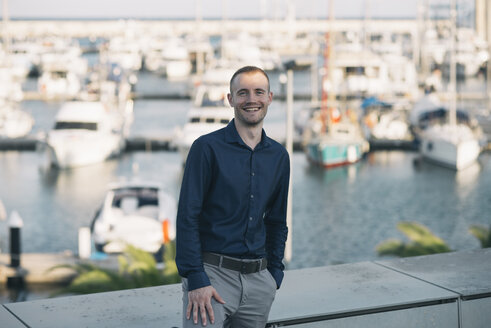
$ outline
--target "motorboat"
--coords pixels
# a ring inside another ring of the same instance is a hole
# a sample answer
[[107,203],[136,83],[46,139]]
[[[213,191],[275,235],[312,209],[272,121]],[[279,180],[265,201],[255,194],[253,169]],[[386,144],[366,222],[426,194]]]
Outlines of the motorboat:
[[177,38],[172,38],[167,41],[166,45],[161,53],[165,68],[165,74],[168,80],[173,81],[177,80],[181,80],[187,78],[191,72],[192,67],[188,50],[184,44],[183,39]]
[[13,101],[18,102],[22,101],[24,97],[24,93],[22,90],[22,84],[18,81],[15,78],[12,67],[0,67],[0,99],[7,99]]
[[107,253],[120,253],[124,251],[128,244],[153,254],[161,254],[163,247],[166,243],[175,239],[175,227],[177,208],[176,200],[173,196],[163,190],[162,186],[158,183],[147,181],[132,180],[114,183],[109,186],[102,205],[95,214],[91,224],[92,236],[96,251]]
[[48,132],[45,143],[48,165],[55,166],[61,168],[70,168],[98,163],[118,154],[121,152],[125,144],[125,139],[122,131],[121,120],[121,115],[118,110],[113,110],[99,101],[73,101],[64,103],[55,118],[55,126]]
[[137,40],[120,36],[112,38],[107,45],[105,45],[101,51],[101,62],[109,62],[116,63],[122,67],[126,71],[139,71],[142,67],[142,61],[143,57],[141,53],[140,46]]
[[47,99],[58,99],[56,98],[68,99],[75,98],[81,90],[81,81],[78,75],[74,72],[64,63],[55,63],[48,65],[44,65],[43,72],[38,81],[38,89],[42,96]]
[[201,82],[195,90],[193,106],[188,112],[186,122],[182,127],[176,129],[174,141],[182,157],[183,163],[185,162],[190,148],[193,142],[200,136],[224,127],[231,121],[234,116],[234,110],[230,107],[227,97],[229,90],[228,79],[234,74],[228,70],[214,70],[206,72]]
[[388,145],[396,145],[413,141],[414,137],[410,130],[409,117],[408,119],[410,106],[409,102],[402,100],[392,102],[388,101],[383,101],[375,97],[365,98],[361,105],[363,112],[362,125],[366,138],[372,143]]
[[32,116],[18,107],[17,103],[10,102],[0,101],[0,138],[19,138],[28,135],[32,128],[34,124],[34,120]]

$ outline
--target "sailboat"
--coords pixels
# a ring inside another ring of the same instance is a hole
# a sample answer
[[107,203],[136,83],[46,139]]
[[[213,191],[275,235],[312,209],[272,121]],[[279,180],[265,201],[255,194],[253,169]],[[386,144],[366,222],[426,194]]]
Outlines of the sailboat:
[[[326,34],[326,50],[324,54],[324,63],[327,73],[323,79],[321,108],[315,112],[306,131],[308,137],[304,136],[307,140],[305,148],[307,157],[310,162],[327,168],[351,164],[359,161],[369,148],[369,144],[364,137],[358,121],[355,117],[348,115],[343,115],[338,107],[328,107],[333,105],[335,101],[333,92],[329,92],[329,100],[326,89],[327,79],[332,82],[332,62],[333,36],[328,31]],[[331,0],[329,11],[331,26],[333,19],[333,1]]]
[[456,96],[456,71],[455,48],[456,22],[456,0],[451,0],[450,16],[451,14],[450,67],[451,72],[449,85],[450,105],[449,121],[442,124],[434,124],[425,129],[421,136],[420,153],[423,158],[440,165],[457,170],[461,170],[469,167],[476,162],[481,150],[478,137],[473,132],[469,126],[457,123]]

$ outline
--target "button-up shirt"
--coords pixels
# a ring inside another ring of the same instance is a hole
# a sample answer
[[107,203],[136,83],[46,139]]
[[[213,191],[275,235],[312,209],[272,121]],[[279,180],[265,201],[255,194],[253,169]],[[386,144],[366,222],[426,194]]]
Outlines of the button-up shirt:
[[266,135],[263,129],[260,143],[253,149],[246,145],[239,135],[232,120],[227,127],[200,137],[191,146],[187,159],[180,193],[177,218],[177,243],[176,262],[180,275],[188,279],[188,289],[192,290],[210,285],[210,281],[203,268],[202,252],[212,252],[239,258],[250,259],[267,257],[268,269],[276,281],[278,289],[283,278],[284,266],[282,262],[287,234],[286,213],[290,168],[289,156],[284,147]]

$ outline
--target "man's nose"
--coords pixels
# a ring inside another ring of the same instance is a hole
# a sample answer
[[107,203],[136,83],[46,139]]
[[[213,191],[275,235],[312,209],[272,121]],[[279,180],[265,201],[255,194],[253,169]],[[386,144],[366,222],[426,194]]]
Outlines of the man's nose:
[[256,102],[257,98],[258,99],[257,95],[253,92],[252,92],[248,94],[247,97],[247,101],[250,102]]

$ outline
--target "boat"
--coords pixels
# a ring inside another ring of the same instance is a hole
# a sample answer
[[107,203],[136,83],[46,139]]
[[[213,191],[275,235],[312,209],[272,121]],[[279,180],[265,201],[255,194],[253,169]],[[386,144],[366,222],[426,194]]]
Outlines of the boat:
[[409,118],[409,113],[410,103],[404,100],[388,101],[383,101],[375,97],[368,97],[362,102],[361,107],[363,111],[362,126],[365,136],[371,144],[379,146],[398,146],[412,143],[414,139],[410,129]]
[[57,62],[49,65],[43,65],[43,72],[39,78],[38,83],[38,90],[45,99],[58,99],[56,98],[68,99],[75,98],[81,90],[81,82],[79,76],[65,63],[61,62]]
[[[307,140],[305,149],[308,160],[313,164],[328,168],[352,164],[358,162],[369,149],[369,144],[363,135],[358,123],[354,120],[346,118],[341,121],[340,116],[339,109],[329,109],[330,113],[329,115],[324,114],[322,109],[316,112],[311,122],[307,131],[312,135],[303,138]],[[331,116],[329,119],[325,116]]]
[[[164,190],[160,184],[149,181],[132,180],[113,183],[109,185],[101,207],[97,211],[91,223],[91,229],[93,241],[96,251],[107,253],[120,253],[124,251],[128,244],[153,254],[162,255],[164,245],[175,239],[175,226],[177,207],[175,198]],[[161,255],[158,259],[162,260]]]
[[142,56],[138,40],[128,36],[128,37],[119,36],[113,38],[101,48],[101,62],[109,62],[116,63],[126,71],[133,72],[139,71],[142,67],[143,56]]
[[32,128],[34,124],[34,120],[32,116],[28,113],[19,108],[18,104],[13,102],[4,101],[0,101],[0,138],[19,138],[28,135]]
[[47,137],[44,143],[48,161],[48,165],[63,168],[70,168],[93,164],[101,162],[120,153],[125,145],[125,140],[121,125],[120,112],[112,110],[99,101],[71,101],[63,104],[55,118],[55,125],[48,133]]
[[181,155],[183,163],[185,163],[189,150],[193,142],[200,136],[224,127],[234,118],[234,111],[230,106],[228,102],[227,95],[229,91],[229,80],[233,73],[233,71],[226,69],[213,69],[206,72],[198,86],[195,89],[193,105],[189,110],[187,114],[186,123],[181,127],[176,129],[174,137],[174,143],[177,147]]
[[451,13],[450,56],[450,78],[449,89],[450,99],[448,116],[448,120],[431,124],[421,133],[420,153],[423,158],[443,166],[457,170],[461,170],[471,166],[476,162],[481,150],[478,138],[468,125],[458,123],[457,117],[456,98],[456,84],[457,76],[455,51],[456,7],[455,0],[452,2]]
[[420,154],[426,159],[437,164],[457,170],[461,170],[469,167],[475,163],[481,151],[481,147],[478,140],[473,132],[467,125],[447,124],[437,124],[424,131],[420,146]]
[[[305,152],[309,161],[314,164],[327,168],[352,164],[360,160],[369,149],[369,144],[364,137],[356,113],[350,110],[346,110],[343,114],[335,102],[335,92],[329,92],[329,98],[325,86],[329,84],[333,85],[333,76],[335,67],[332,64],[333,55],[329,49],[333,49],[333,38],[327,32],[326,35],[326,42],[328,45],[324,54],[324,68],[326,73],[323,77],[322,97],[320,109],[314,112],[304,133]],[[331,2],[330,14],[330,20],[333,20],[332,11],[332,4]]]
[[0,99],[7,99],[12,101],[19,102],[24,99],[24,93],[22,90],[22,85],[20,81],[16,80],[11,67],[0,67]]
[[167,42],[164,48],[161,53],[165,68],[165,74],[168,80],[173,81],[186,79],[189,75],[191,73],[192,67],[188,50],[185,45],[183,39],[179,38],[170,38]]

